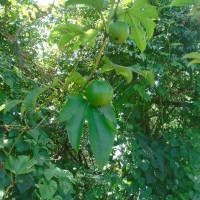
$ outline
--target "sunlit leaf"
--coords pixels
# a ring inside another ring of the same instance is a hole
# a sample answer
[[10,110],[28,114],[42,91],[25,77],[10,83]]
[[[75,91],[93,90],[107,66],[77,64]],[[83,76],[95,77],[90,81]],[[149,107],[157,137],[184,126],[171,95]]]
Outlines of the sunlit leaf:
[[82,4],[90,6],[94,8],[98,11],[101,11],[103,8],[104,4],[104,0],[69,0],[64,4],[67,6],[75,4]]
[[132,70],[142,76],[147,80],[148,80],[152,87],[155,85],[155,77],[153,73],[147,70],[136,70],[132,68],[131,67]]
[[106,57],[103,59],[105,62],[105,63],[102,67],[102,72],[110,71],[112,70],[116,70],[114,71],[118,74],[116,75],[121,75],[125,78],[128,83],[130,83],[132,79],[132,70],[127,67],[118,65],[113,63],[107,58]]
[[191,5],[200,4],[199,0],[173,0],[173,3],[172,1],[171,6],[187,6]]
[[200,53],[196,52],[192,52],[192,53],[187,54],[184,56],[182,57],[185,58],[198,59],[200,59]]
[[199,64],[200,62],[200,53],[196,52],[192,52],[192,53],[187,54],[184,56],[182,57],[185,59],[193,59],[193,60],[189,62],[188,66],[190,66],[194,64]]
[[78,85],[83,86],[84,85],[86,81],[85,80],[81,74],[75,71],[71,72],[65,80],[65,84],[67,85],[71,83],[74,83]]
[[155,7],[149,4],[147,0],[135,0],[131,8],[127,9],[123,12],[119,14],[119,18],[124,20],[126,22],[131,26],[131,33],[130,37],[134,40],[141,52],[145,51],[146,45],[146,41],[152,38],[156,24],[153,20],[157,19],[158,18],[158,14]]

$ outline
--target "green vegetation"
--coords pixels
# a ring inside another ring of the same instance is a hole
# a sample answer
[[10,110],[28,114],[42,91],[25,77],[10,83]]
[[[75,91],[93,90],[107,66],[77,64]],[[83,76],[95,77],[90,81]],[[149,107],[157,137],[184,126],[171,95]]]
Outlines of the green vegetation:
[[0,0],[0,199],[7,200],[71,200],[93,200],[97,199],[108,200],[200,200],[200,59],[200,5],[199,0],[92,0],[60,0],[46,6],[42,6],[31,0]]

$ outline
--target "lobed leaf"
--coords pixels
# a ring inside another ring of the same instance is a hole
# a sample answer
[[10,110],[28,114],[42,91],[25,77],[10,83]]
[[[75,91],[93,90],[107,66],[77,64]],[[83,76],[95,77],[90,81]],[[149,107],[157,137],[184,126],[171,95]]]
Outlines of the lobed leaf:
[[129,84],[132,80],[132,73],[134,72],[142,76],[147,80],[149,81],[152,87],[154,86],[155,82],[155,77],[153,73],[147,70],[143,70],[135,69],[135,67],[133,66],[122,66],[112,63],[108,58],[104,57],[103,60],[105,63],[102,67],[102,72],[104,72],[114,70],[116,71],[117,75],[122,75],[126,80]]
[[108,58],[104,57],[105,64],[102,67],[102,72],[104,72],[114,70],[116,71],[117,75],[121,75],[125,78],[128,83],[130,83],[132,79],[132,70],[127,67],[118,65],[111,62]]
[[39,189],[39,191],[42,199],[52,199],[53,195],[56,193],[57,189],[57,187],[58,187],[56,182],[54,180],[48,181],[43,178],[39,180],[39,185],[38,183]]
[[30,173],[31,172],[35,170],[34,167],[34,165],[38,162],[34,159],[30,159],[30,157],[25,155],[21,155],[16,158],[12,156],[9,156],[9,157],[5,165],[5,168],[17,175]]
[[97,108],[89,107],[88,112],[89,133],[89,139],[92,151],[94,155],[98,167],[102,169],[103,167],[107,162],[113,147],[114,139],[116,132],[116,130],[112,122],[101,113]]
[[158,18],[158,14],[155,7],[149,4],[147,0],[138,0],[134,1],[133,6],[120,14],[119,13],[119,18],[122,19],[130,25],[132,29],[130,36],[135,42],[142,53],[145,50],[146,46],[146,41],[151,39],[153,35],[156,24],[153,20],[157,19]]
[[86,118],[87,110],[88,103],[87,102],[84,98],[83,100],[83,96],[78,94],[79,95],[68,95],[67,98],[67,102],[62,109],[60,113],[59,120],[61,122],[67,121],[66,122],[66,128],[69,138],[69,140],[73,148],[78,152],[80,144],[83,128],[84,123]]

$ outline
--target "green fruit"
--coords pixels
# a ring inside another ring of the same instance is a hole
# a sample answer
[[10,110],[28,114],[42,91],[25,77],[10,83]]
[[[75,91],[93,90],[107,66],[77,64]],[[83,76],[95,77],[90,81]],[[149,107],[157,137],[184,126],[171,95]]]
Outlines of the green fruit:
[[129,27],[130,26],[123,21],[115,21],[117,22],[112,22],[109,27],[109,33],[111,42],[116,43],[121,43],[125,41],[128,37],[130,32]]
[[110,104],[113,96],[113,89],[111,85],[107,82],[103,80],[94,80],[89,83],[86,89],[86,91],[85,95],[87,99],[90,103],[92,106],[96,107],[101,106],[105,106]]

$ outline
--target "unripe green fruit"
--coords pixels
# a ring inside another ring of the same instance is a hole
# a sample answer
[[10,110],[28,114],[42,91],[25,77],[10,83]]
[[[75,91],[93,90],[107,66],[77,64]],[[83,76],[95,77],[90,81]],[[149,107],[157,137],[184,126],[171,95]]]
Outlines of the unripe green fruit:
[[86,89],[86,91],[85,95],[87,99],[90,103],[90,104],[95,107],[102,106],[100,107],[105,106],[110,104],[113,96],[113,89],[111,85],[106,81],[102,80],[94,80],[89,83]]
[[129,27],[128,23],[127,25],[124,21],[115,21],[117,22],[112,22],[109,27],[109,33],[111,42],[116,43],[121,43],[125,41],[128,37],[130,33]]

